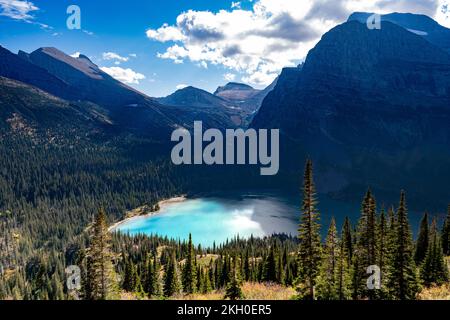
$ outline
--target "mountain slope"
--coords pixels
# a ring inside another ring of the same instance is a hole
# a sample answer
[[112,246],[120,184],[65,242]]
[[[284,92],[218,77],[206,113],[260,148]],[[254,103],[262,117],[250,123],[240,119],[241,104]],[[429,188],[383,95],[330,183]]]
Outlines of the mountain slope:
[[[428,41],[450,53],[450,29],[446,28],[435,21],[431,18],[425,15],[406,13],[390,13],[392,14],[381,15],[381,21],[387,21],[401,26],[409,31],[424,37]],[[366,24],[367,19],[374,13],[356,12],[350,16],[349,21],[358,21]]]
[[50,93],[67,98],[73,98],[74,94],[68,84],[50,73],[45,69],[35,65],[29,61],[14,54],[8,50],[0,46],[0,76],[5,77],[26,83],[40,88]]
[[[447,151],[450,143],[450,55],[421,37],[389,22],[384,22],[381,30],[369,30],[366,25],[356,21],[350,21],[329,31],[309,54],[304,65],[300,68],[284,70],[275,88],[265,100],[252,125],[256,128],[280,128],[283,138],[282,166],[290,170],[299,170],[298,157],[312,156],[319,164],[319,175],[323,186],[322,191],[338,193],[346,197],[356,188],[371,186],[378,190],[395,192],[401,188],[408,188],[412,192],[420,193],[417,199],[428,200],[434,197],[450,176],[450,156]],[[440,191],[441,195],[450,197],[449,192]]]
[[215,91],[214,95],[221,98],[226,100],[238,106],[250,114],[252,114],[258,110],[267,94],[274,88],[276,81],[264,90],[257,90],[250,86],[244,84],[231,82],[222,87],[220,87]]
[[239,106],[232,102],[210,93],[204,90],[193,87],[190,86],[179,90],[164,98],[156,99],[161,103],[168,106],[175,106],[180,107],[191,114],[195,115],[194,119],[205,121],[206,117],[210,118],[209,124],[213,118],[217,124],[216,128],[222,129],[233,128],[246,125],[249,114]]
[[107,130],[112,129],[111,122],[100,107],[92,104],[84,103],[71,103],[56,97],[36,88],[18,81],[0,77],[0,129],[3,135],[14,136],[23,136],[31,138],[35,142],[58,144],[67,144],[71,145],[76,144],[80,141],[93,138],[97,139],[104,134]]

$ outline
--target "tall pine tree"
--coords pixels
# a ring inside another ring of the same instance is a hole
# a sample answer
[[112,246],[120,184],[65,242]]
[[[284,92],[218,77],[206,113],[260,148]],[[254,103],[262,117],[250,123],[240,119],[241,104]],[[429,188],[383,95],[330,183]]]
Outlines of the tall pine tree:
[[425,286],[437,285],[441,285],[445,282],[449,280],[448,268],[444,258],[443,252],[439,235],[437,229],[437,223],[436,219],[433,219],[430,236],[430,241],[427,252],[422,265],[421,266],[421,277]]
[[176,294],[182,293],[181,292],[181,283],[179,277],[178,264],[176,259],[175,252],[173,252],[169,261],[166,267],[164,279],[164,296],[166,297],[170,297]]
[[353,267],[354,277],[354,296],[358,298],[367,298],[374,299],[376,296],[376,292],[368,289],[366,281],[368,267],[372,266],[377,264],[377,228],[376,205],[375,199],[370,190],[366,194],[362,204],[361,217],[358,225],[356,237],[356,246],[354,252],[354,263]]
[[190,233],[189,238],[186,261],[184,265],[183,271],[183,275],[182,280],[184,292],[187,294],[192,294],[196,292],[197,284],[197,269],[195,261],[196,257],[194,247],[192,241],[192,236]]
[[313,165],[311,160],[308,160],[305,169],[303,191],[303,200],[301,222],[299,228],[299,250],[298,254],[299,264],[299,274],[297,290],[301,299],[315,299],[315,290],[316,280],[321,261],[321,243],[320,234],[319,213],[317,207],[316,193],[313,178]]
[[339,250],[339,240],[338,238],[335,220],[333,217],[332,219],[327,236],[324,248],[323,249],[323,256],[318,278],[317,283],[317,298],[323,300],[333,300],[338,299],[336,275],[337,275],[337,269]]
[[101,300],[112,299],[116,293],[115,274],[112,261],[113,257],[110,246],[110,236],[107,224],[105,211],[101,208],[97,214],[92,228],[92,232],[90,244],[88,251],[88,257],[90,264],[88,271],[88,278],[91,283],[89,285],[91,291],[89,298],[93,300]]
[[402,190],[400,202],[397,214],[396,231],[393,246],[392,260],[390,264],[390,269],[388,274],[387,287],[389,290],[392,298],[398,300],[410,300],[415,299],[419,289],[417,273],[413,257],[413,243],[408,219],[408,215],[405,192]]
[[430,239],[429,238],[429,228],[428,213],[425,213],[422,219],[420,224],[420,228],[416,244],[415,254],[414,255],[414,259],[416,263],[416,265],[420,265],[424,259],[427,253]]

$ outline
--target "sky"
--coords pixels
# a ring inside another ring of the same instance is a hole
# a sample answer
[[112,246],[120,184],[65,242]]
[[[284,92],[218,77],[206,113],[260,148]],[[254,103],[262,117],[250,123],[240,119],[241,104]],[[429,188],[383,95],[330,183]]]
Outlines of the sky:
[[[245,83],[257,88],[263,88],[271,83],[284,67],[296,66],[304,60],[308,52],[328,30],[345,21],[352,12],[363,11],[380,13],[407,12],[426,14],[445,26],[450,27],[450,0],[234,0],[119,0],[115,1],[103,0],[0,0],[0,45],[14,52],[20,50],[31,52],[41,47],[55,47],[74,57],[81,53],[87,56],[103,70],[123,82],[153,97],[165,96],[181,88],[190,85],[212,92],[219,86],[232,81]],[[80,8],[80,29],[69,29],[66,24],[73,11],[68,14],[68,8],[74,4]]]

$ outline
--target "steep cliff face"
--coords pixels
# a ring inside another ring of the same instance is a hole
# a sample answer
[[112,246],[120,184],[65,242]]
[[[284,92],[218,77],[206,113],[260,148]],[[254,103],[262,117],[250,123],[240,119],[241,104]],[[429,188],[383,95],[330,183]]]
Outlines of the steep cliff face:
[[[421,36],[426,39],[426,40],[450,53],[450,29],[447,28],[441,25],[428,16],[424,15],[405,13],[390,13],[392,14],[381,15],[381,21],[387,21],[398,25],[406,29],[411,32]],[[367,20],[373,13],[357,12],[350,16],[348,21],[358,21],[365,23]]]
[[[447,164],[440,169],[450,178],[450,172],[447,168],[450,162],[450,55],[420,36],[390,22],[383,22],[381,30],[369,30],[366,25],[356,21],[350,21],[326,33],[316,47],[310,51],[302,68],[284,70],[275,89],[266,98],[252,125],[257,128],[280,128],[283,135],[285,168],[298,168],[299,159],[292,159],[292,155],[303,156],[310,155],[320,163],[322,175],[334,171],[339,175],[339,181],[330,182],[332,191],[341,192],[355,184],[367,186],[371,185],[384,190],[411,186],[416,191],[423,188],[415,184],[430,180],[434,174],[436,185],[444,183],[443,177],[423,167],[432,163]],[[397,180],[392,183],[386,181],[393,176]],[[413,180],[409,174],[415,175]]]

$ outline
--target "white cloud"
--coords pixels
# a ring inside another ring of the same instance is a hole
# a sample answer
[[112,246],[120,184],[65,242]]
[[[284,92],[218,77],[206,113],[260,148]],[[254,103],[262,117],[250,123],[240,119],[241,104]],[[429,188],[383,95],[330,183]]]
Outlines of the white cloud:
[[236,75],[231,73],[228,73],[224,74],[224,79],[229,82],[235,81],[236,77]]
[[80,52],[76,52],[70,55],[70,56],[74,58],[78,58],[79,57],[81,53]]
[[180,84],[176,86],[176,89],[179,90],[189,87],[188,86],[187,84]]
[[16,20],[20,20],[29,21],[34,19],[33,12],[37,11],[40,9],[30,1],[14,0],[0,0],[0,15],[9,17]]
[[129,68],[125,69],[120,67],[102,67],[101,70],[116,79],[127,84],[139,84],[139,81],[142,80],[146,79],[145,75],[136,72]]
[[112,52],[105,52],[102,54],[103,60],[107,60],[107,61],[111,60],[115,60],[121,62],[125,62],[129,61],[129,58],[127,57],[120,56],[119,54]]
[[171,60],[178,65],[188,60],[198,65],[205,63],[222,66],[231,71],[242,74],[242,79],[250,84],[262,86],[270,84],[284,67],[295,66],[305,58],[308,52],[320,39],[323,34],[333,27],[345,21],[353,11],[364,11],[386,13],[394,11],[422,13],[435,17],[441,12],[441,20],[448,14],[450,6],[443,7],[449,0],[293,0],[255,0],[251,10],[240,9],[235,2],[232,9],[215,12],[190,10],[179,15],[173,25],[165,24],[158,28],[146,31],[149,39],[170,43],[164,52],[156,54],[159,58]]
[[134,58],[138,57],[137,56],[137,54],[133,53],[132,53],[128,55],[131,57]]
[[231,7],[232,8],[241,9],[241,2],[232,2]]
[[185,38],[178,28],[171,26],[167,24],[163,24],[163,26],[156,30],[149,29],[146,33],[149,38],[157,40],[162,42],[173,41],[177,41],[184,40]]

